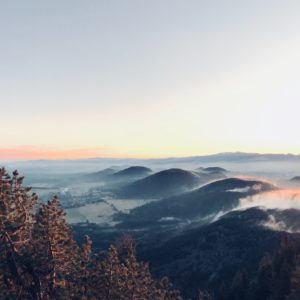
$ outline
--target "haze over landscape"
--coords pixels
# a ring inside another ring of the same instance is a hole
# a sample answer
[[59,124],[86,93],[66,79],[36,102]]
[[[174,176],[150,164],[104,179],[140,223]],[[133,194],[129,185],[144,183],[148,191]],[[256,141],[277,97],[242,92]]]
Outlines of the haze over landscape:
[[1,47],[0,67],[0,300],[79,300],[300,300],[300,175],[299,103],[300,95],[300,1],[235,1],[185,1],[93,0],[11,1],[0,2]]

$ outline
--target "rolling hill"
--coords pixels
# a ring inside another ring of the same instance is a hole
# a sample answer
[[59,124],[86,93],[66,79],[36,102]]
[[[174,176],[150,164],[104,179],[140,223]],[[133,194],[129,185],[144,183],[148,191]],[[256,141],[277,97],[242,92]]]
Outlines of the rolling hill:
[[300,176],[296,176],[290,179],[291,182],[300,183]]
[[130,179],[130,180],[142,178],[147,176],[153,172],[150,168],[145,167],[141,166],[132,166],[125,169],[119,171],[115,173],[110,176],[110,180],[125,180]]
[[78,176],[76,179],[77,179],[77,181],[93,183],[100,182],[106,180],[108,177],[117,172],[115,169],[111,168],[106,168],[106,169],[96,172],[86,174]]
[[126,186],[118,192],[120,196],[126,198],[161,198],[184,192],[185,191],[192,189],[198,186],[202,183],[207,182],[213,176],[207,175],[200,176],[193,172],[180,169],[169,169],[154,174],[140,180],[138,180]]
[[161,198],[185,192],[210,181],[215,180],[220,178],[224,178],[224,174],[198,174],[194,172],[173,168],[156,173],[140,180],[134,182],[126,186],[119,191],[119,196],[127,198]]
[[225,169],[220,167],[209,167],[203,168],[205,167],[200,167],[196,169],[196,171],[211,173],[226,173],[229,171]]
[[165,198],[159,201],[153,202],[138,208],[132,210],[130,214],[123,217],[121,217],[126,224],[131,224],[131,226],[143,226],[146,224],[154,224],[158,222],[165,222],[177,220],[179,222],[184,222],[196,218],[204,218],[213,217],[217,214],[226,212],[238,206],[240,202],[240,198],[270,190],[275,187],[271,184],[259,181],[253,181],[234,178],[228,178],[211,183],[193,191],[170,197]]

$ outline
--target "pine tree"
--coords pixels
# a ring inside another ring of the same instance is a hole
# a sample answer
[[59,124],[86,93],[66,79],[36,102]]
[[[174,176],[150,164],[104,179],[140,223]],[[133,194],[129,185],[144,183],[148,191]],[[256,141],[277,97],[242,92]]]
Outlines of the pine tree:
[[294,270],[292,272],[290,280],[290,285],[291,283],[290,289],[290,293],[288,297],[287,296],[287,300],[296,300],[300,299],[300,255],[297,255],[296,259],[295,260]]
[[261,259],[259,267],[257,283],[256,290],[256,299],[259,300],[267,300],[269,295],[270,295],[272,279],[272,260],[271,256],[268,254]]
[[137,261],[133,239],[126,237],[123,241],[121,247],[111,246],[106,253],[97,255],[92,252],[92,241],[87,236],[85,242],[80,248],[72,237],[71,228],[67,225],[64,212],[56,196],[47,203],[38,205],[38,197],[27,188],[22,187],[23,178],[15,171],[12,178],[4,170],[0,168],[0,299],[15,300],[20,299],[48,300],[52,299],[63,300],[98,300],[181,300],[180,293],[172,289],[171,285],[168,280],[164,279],[159,283],[152,279],[148,264]]
[[76,261],[77,261],[75,276],[74,294],[79,296],[81,300],[91,299],[90,298],[92,295],[92,291],[93,287],[92,282],[92,276],[91,278],[94,263],[93,259],[92,248],[92,241],[89,236],[85,236],[85,241],[84,243],[77,253]]
[[214,299],[212,295],[209,293],[205,291],[200,291],[199,293],[198,300],[212,300]]
[[230,299],[235,300],[239,300],[244,299],[248,286],[248,280],[246,272],[243,270],[239,270],[235,275],[232,281]]
[[57,298],[63,295],[73,296],[71,292],[75,281],[77,271],[77,261],[79,248],[71,236],[71,229],[66,223],[64,216],[66,216],[56,196],[46,204],[41,205],[37,214],[33,237],[33,254],[37,267],[37,271],[42,279],[42,288],[44,297],[49,297],[50,299]]
[[37,203],[37,195],[30,193],[30,188],[22,188],[23,177],[20,177],[16,170],[11,178],[3,167],[0,171],[0,264],[1,282],[0,284],[1,288],[0,293],[1,299],[11,298],[36,299],[40,299],[39,283],[32,269],[32,265],[30,262],[30,255],[27,250],[31,242],[32,230],[34,222],[35,207]]

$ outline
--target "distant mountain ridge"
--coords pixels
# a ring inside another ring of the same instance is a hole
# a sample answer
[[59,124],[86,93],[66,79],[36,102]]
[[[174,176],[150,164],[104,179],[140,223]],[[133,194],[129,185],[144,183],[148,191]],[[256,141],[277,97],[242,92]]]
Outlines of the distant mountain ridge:
[[289,180],[295,182],[300,182],[300,176],[296,176],[292,178]]
[[180,165],[188,165],[192,166],[204,164],[217,163],[235,163],[258,162],[270,161],[271,162],[296,162],[300,163],[300,154],[265,154],[255,153],[233,152],[228,152],[224,153],[221,153],[209,155],[182,157],[156,158],[148,159],[126,158],[96,158],[72,160],[41,160],[19,161],[4,162],[8,169],[19,169],[25,171],[27,175],[36,172],[37,167],[39,169],[39,173],[59,173],[63,174],[68,173],[78,173],[78,169],[84,172],[95,172],[101,169],[109,168],[113,165],[127,167],[131,165],[140,165],[162,167]]
[[225,169],[220,167],[209,167],[203,168],[205,167],[200,167],[195,170],[197,171],[203,172],[214,173],[226,173],[229,171]]

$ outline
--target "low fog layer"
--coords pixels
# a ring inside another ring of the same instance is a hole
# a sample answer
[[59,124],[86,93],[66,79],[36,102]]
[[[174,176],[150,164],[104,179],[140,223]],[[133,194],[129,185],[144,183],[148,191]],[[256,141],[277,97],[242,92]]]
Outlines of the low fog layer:
[[295,209],[300,210],[300,189],[281,189],[283,190],[278,190],[266,192],[252,196],[249,196],[245,198],[241,198],[240,203],[238,209],[246,209],[252,207],[261,207],[265,209]]
[[[147,219],[153,226],[157,220],[151,216],[160,215],[159,222],[163,226],[172,226],[176,224],[204,223],[208,220],[216,221],[232,211],[249,209],[256,207],[266,210],[284,210],[295,209],[300,211],[300,183],[296,180],[290,181],[294,177],[300,175],[300,156],[290,155],[268,155],[237,153],[225,153],[216,155],[181,158],[155,159],[115,159],[101,158],[77,160],[55,161],[32,161],[12,162],[8,164],[10,169],[18,168],[25,176],[27,184],[33,186],[33,190],[39,194],[42,201],[49,200],[53,194],[58,196],[62,204],[67,210],[67,221],[72,224],[81,223],[92,223],[110,227],[122,223],[126,227],[131,222],[139,220],[139,226],[143,226]],[[276,229],[288,228],[284,224],[278,223],[276,217],[270,217],[268,227]],[[219,182],[212,191],[199,191],[199,197],[196,191],[212,182]],[[227,178],[239,178],[246,182],[241,183],[235,181],[222,181]],[[276,186],[275,190],[265,192],[268,184]],[[230,187],[225,187],[230,182]]]
[[52,174],[76,174],[81,173],[96,172],[105,168],[114,167],[121,169],[127,167],[135,165],[139,165],[151,168],[157,171],[169,168],[181,168],[190,170],[202,167],[208,167],[213,165],[227,169],[242,174],[245,172],[249,174],[262,176],[263,175],[287,179],[299,175],[300,165],[300,155],[290,155],[276,154],[270,155],[266,154],[244,153],[223,153],[214,155],[179,158],[151,159],[133,159],[111,158],[102,158],[71,160],[46,160],[1,162],[6,166],[8,170],[17,169],[23,174],[32,176],[43,173],[46,177]]

